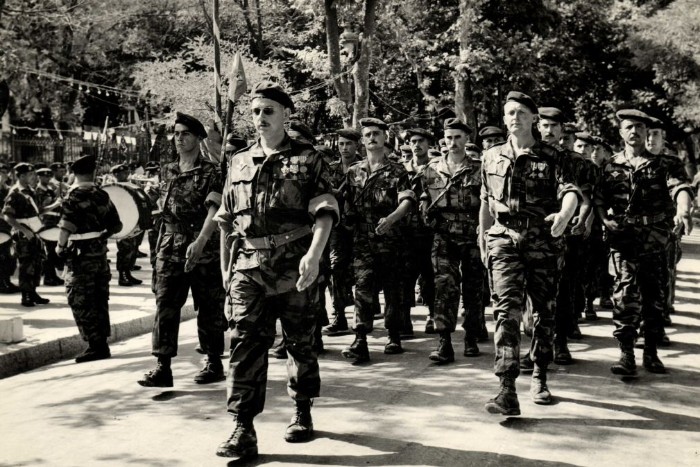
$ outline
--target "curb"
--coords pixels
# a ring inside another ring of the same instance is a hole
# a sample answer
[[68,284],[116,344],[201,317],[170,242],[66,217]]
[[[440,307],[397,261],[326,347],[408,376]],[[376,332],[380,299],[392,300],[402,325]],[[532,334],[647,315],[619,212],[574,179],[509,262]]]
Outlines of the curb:
[[[85,343],[77,332],[75,335],[61,338],[5,354],[0,356],[0,379],[12,376],[63,360],[72,359],[85,349]],[[111,325],[111,335],[107,342],[111,343],[120,341],[152,331],[155,314],[117,323]],[[192,305],[184,305],[181,311],[181,322],[194,318],[196,314]]]

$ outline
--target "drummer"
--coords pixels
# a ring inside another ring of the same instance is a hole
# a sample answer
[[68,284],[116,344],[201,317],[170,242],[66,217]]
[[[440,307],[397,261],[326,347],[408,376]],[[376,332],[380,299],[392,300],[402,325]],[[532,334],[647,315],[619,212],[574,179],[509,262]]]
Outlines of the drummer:
[[15,242],[15,249],[19,264],[19,285],[22,295],[21,304],[26,307],[32,307],[38,304],[46,304],[50,301],[38,295],[35,288],[39,285],[41,264],[41,244],[39,239],[31,229],[19,221],[39,216],[39,208],[35,190],[31,188],[36,179],[36,173],[33,165],[26,163],[20,163],[14,166],[14,171],[17,181],[10,189],[4,203],[2,213],[5,219],[13,228],[13,238]]
[[[35,191],[36,193],[40,210],[40,218],[44,228],[57,227],[60,216],[58,208],[60,207],[60,200],[57,196],[56,187],[51,184],[51,180],[53,173],[51,169],[47,168],[36,169],[38,181]],[[56,269],[63,269],[60,259],[55,255],[56,241],[42,240],[45,251],[42,268],[45,286],[59,286],[64,285],[64,281],[57,276]]]
[[[139,242],[139,236],[135,236],[117,240],[117,268],[119,275],[118,282],[119,286],[130,286],[142,284],[142,280],[135,278],[131,275],[131,271],[134,266],[136,261]],[[127,183],[130,174],[129,167],[125,164],[119,164],[112,167],[110,172],[115,179],[117,183]]]
[[[0,239],[0,294],[11,294],[19,292],[19,287],[10,280],[16,265],[15,259],[12,255],[12,248],[13,242],[10,236],[11,232],[11,227],[0,215],[0,236],[4,237]],[[0,163],[0,206],[8,194],[10,189],[9,178],[10,167],[4,163]]]

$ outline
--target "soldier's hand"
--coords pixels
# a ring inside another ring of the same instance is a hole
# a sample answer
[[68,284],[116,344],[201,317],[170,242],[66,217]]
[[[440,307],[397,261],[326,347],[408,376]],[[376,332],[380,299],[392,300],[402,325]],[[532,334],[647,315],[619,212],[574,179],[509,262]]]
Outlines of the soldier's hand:
[[693,225],[692,216],[688,213],[677,213],[674,218],[675,230],[677,235],[684,234],[688,234],[693,230]]
[[620,227],[617,221],[613,220],[609,218],[604,218],[603,221],[604,225],[609,231],[616,232],[620,230]]
[[28,239],[32,240],[35,236],[34,232],[29,228],[27,226],[21,225],[20,225],[19,229],[18,229],[21,234]]
[[394,226],[394,221],[388,215],[387,217],[381,218],[378,222],[375,232],[378,235],[383,235],[389,231]]
[[562,235],[565,231],[569,220],[563,213],[557,212],[549,215],[543,219],[547,222],[552,222],[551,231],[551,235],[556,238]]
[[186,251],[186,262],[184,268],[185,272],[189,272],[194,269],[194,267],[199,260],[206,244],[206,240],[204,240],[200,237],[197,237],[188,247]]
[[586,239],[591,235],[594,218],[594,216],[593,215],[589,215],[586,220],[585,225],[585,229],[583,234],[583,238]]
[[296,284],[296,289],[300,292],[312,285],[317,279],[319,272],[319,259],[308,253],[303,256],[299,264],[299,272],[300,276]]

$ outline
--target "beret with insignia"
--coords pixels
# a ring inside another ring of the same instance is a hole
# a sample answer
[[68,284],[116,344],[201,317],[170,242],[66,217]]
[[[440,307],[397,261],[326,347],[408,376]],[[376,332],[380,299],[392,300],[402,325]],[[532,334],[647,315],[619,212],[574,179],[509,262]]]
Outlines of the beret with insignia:
[[282,88],[279,84],[271,81],[263,81],[256,85],[252,93],[252,97],[256,99],[256,97],[269,99],[279,103],[286,108],[289,108],[293,113],[295,110],[294,103],[289,95]]
[[207,133],[203,125],[199,120],[194,117],[184,113],[176,112],[175,124],[179,124],[183,125],[187,127],[189,131],[199,138],[203,139],[207,137]]
[[566,118],[563,112],[559,109],[555,107],[541,107],[537,110],[541,119],[551,120],[557,122],[561,124],[565,123]]
[[388,125],[383,121],[377,118],[362,118],[359,122],[361,127],[365,128],[368,127],[377,127],[383,130],[388,130]]
[[521,92],[517,91],[510,91],[507,95],[506,102],[517,102],[525,106],[535,114],[537,114],[538,110],[537,106],[534,101],[531,97]]
[[444,122],[443,129],[446,130],[461,130],[467,133],[471,133],[471,128],[466,124],[457,118],[449,118]]
[[361,135],[357,130],[353,129],[352,129],[342,128],[344,129],[340,129],[336,132],[338,136],[343,138],[349,140],[357,142],[361,139]]
[[492,136],[501,136],[505,137],[505,134],[501,128],[494,126],[486,126],[481,129],[478,134],[481,138]]
[[16,164],[13,168],[13,169],[17,175],[22,175],[27,173],[32,172],[35,170],[33,165],[28,163],[23,162]]
[[644,112],[634,109],[622,109],[618,111],[617,110],[616,115],[617,119],[621,121],[626,120],[631,120],[640,122],[649,125],[653,123],[650,116]]

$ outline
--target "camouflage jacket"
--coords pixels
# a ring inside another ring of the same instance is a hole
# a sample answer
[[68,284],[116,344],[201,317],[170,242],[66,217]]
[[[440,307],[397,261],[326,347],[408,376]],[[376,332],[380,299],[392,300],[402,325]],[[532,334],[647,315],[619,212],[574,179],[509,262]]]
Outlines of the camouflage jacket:
[[[407,234],[416,237],[432,236],[432,231],[426,224],[420,212],[416,209],[407,215],[403,223],[406,228]],[[428,163],[421,165],[416,164],[415,159],[411,158],[410,160],[402,163],[406,169],[408,173],[410,183],[417,197],[420,191],[416,191],[416,189],[420,190],[420,178],[428,166],[431,161],[429,158]]]
[[669,223],[675,214],[675,198],[679,191],[685,190],[693,197],[689,178],[680,159],[663,155],[655,156],[645,151],[636,162],[636,168],[623,151],[615,154],[608,163],[599,169],[599,178],[594,195],[594,205],[613,219],[628,224],[636,223],[643,215],[649,218],[657,218],[659,222]]
[[[417,197],[411,188],[411,180],[403,164],[386,159],[383,165],[373,172],[370,172],[368,160],[362,160],[352,165],[346,174],[345,199],[345,209],[348,225],[354,227],[355,235],[374,237],[373,233],[380,219],[387,216],[397,209],[403,200],[408,199],[415,203]],[[398,224],[382,237],[388,238],[400,236],[400,230]]]
[[[35,189],[37,199],[39,208],[42,210],[47,206],[55,202],[57,198],[56,191],[52,185],[45,186],[45,185],[38,184]],[[58,222],[58,218],[60,214],[58,210],[54,210],[40,215],[44,227],[54,227]]]
[[481,180],[481,160],[466,157],[462,167],[452,175],[447,165],[447,156],[432,159],[421,175],[416,189],[420,196],[421,203],[426,203],[429,207],[428,218],[435,221],[434,225],[435,231],[462,236],[472,239],[476,237],[476,229],[479,219]]
[[[344,227],[346,224],[345,213],[343,212],[344,204],[344,197],[346,176],[346,172],[344,172],[342,160],[338,160],[329,164],[330,177],[334,195],[336,198],[340,211],[340,222]],[[360,160],[357,157],[354,162],[351,163],[351,165]]]
[[40,209],[39,201],[35,190],[28,186],[23,189],[17,182],[9,190],[5,198],[2,213],[10,216],[16,219],[24,219],[38,216]]
[[[109,234],[118,233],[122,228],[122,224],[116,209],[106,192],[91,182],[82,182],[72,186],[63,202],[59,227],[71,233],[81,233],[105,231]],[[107,238],[98,238],[73,242],[82,255],[97,256],[107,252]]]
[[[185,262],[187,248],[197,237],[203,226],[210,206],[219,207],[221,203],[222,182],[218,164],[205,160],[200,154],[193,169],[184,172],[180,171],[178,160],[164,165],[161,170],[159,189],[160,198],[157,203],[162,208],[161,215],[162,224],[157,253],[157,258],[175,262]],[[198,263],[207,263],[220,260],[218,235],[212,234],[205,247]]]
[[[267,155],[258,142],[240,151],[232,158],[226,180],[222,203],[215,219],[222,225],[222,229],[232,238],[256,238],[282,234],[301,228],[312,226],[317,215],[329,213],[338,221],[339,215],[338,203],[332,193],[332,181],[328,165],[312,145],[286,137],[277,150]],[[266,283],[279,294],[293,289],[298,278],[299,260],[307,253],[311,240],[311,234],[300,239],[271,249],[247,249],[241,246],[236,258],[236,270],[259,269]]]
[[507,142],[493,147],[483,153],[481,174],[482,182],[480,199],[488,203],[491,214],[495,216],[499,213],[519,214],[540,219],[560,210],[560,200],[566,193],[573,192],[581,199],[581,189],[576,185],[575,173],[570,162],[562,152],[544,142],[538,142],[527,152],[516,156],[510,137]]

